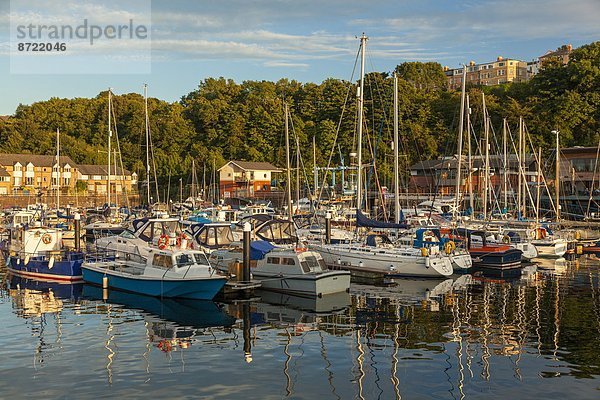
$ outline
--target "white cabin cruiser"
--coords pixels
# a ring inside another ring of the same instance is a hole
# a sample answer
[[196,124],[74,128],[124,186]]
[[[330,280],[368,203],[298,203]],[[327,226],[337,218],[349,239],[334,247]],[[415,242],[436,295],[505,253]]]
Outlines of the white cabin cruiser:
[[[303,296],[321,296],[336,293],[349,291],[350,283],[350,271],[332,271],[328,270],[323,259],[319,253],[302,248],[287,247],[277,247],[266,241],[259,240],[251,242],[251,271],[253,278],[261,281],[263,289]],[[231,265],[242,261],[243,256],[241,247],[227,249],[220,249],[212,253],[210,260],[215,267],[227,272]]]

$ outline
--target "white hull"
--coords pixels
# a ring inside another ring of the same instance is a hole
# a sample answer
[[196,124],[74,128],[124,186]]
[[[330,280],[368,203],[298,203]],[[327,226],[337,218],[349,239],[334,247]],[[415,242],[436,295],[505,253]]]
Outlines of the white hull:
[[405,254],[395,249],[388,251],[377,248],[361,247],[345,244],[338,245],[315,245],[311,247],[322,255],[327,265],[337,268],[370,273],[378,273],[390,276],[440,277],[441,276],[449,276],[454,272],[449,257],[440,255],[426,257],[419,255]]
[[311,296],[321,296],[335,293],[346,292],[350,285],[350,274],[346,271],[331,271],[312,275],[288,275],[284,276],[261,273],[253,270],[253,278],[261,281],[261,288],[264,289],[298,295]]
[[567,241],[559,239],[552,241],[544,241],[534,242],[538,252],[538,257],[547,258],[560,258],[564,256],[567,250]]
[[451,259],[453,270],[458,271],[467,270],[472,267],[472,259],[469,253],[463,254],[454,254],[454,253],[449,255],[450,261]]
[[533,244],[529,242],[525,242],[521,243],[516,243],[511,246],[522,251],[522,258],[527,261],[529,261],[539,256],[539,253],[537,247]]

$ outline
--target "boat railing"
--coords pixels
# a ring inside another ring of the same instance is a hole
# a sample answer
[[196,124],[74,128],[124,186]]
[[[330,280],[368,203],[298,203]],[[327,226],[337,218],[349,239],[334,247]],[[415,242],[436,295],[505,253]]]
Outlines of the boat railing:
[[39,261],[50,261],[51,259],[65,261],[76,261],[84,259],[84,253],[80,251],[71,251],[63,249],[62,250],[58,250],[39,252],[32,252],[22,251],[10,252],[10,255],[17,258],[24,259]]
[[128,252],[120,250],[98,249],[94,251],[86,253],[85,258],[85,262],[117,262],[121,261],[137,263],[142,264],[146,264],[146,259],[137,250],[137,248],[135,252]]

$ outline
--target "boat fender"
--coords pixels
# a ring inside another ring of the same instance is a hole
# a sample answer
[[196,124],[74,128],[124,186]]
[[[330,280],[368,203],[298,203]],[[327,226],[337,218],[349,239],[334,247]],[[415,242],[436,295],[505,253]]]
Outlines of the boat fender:
[[537,237],[538,239],[542,239],[546,238],[547,233],[546,229],[542,228],[538,228],[537,231]]
[[577,230],[576,232],[575,230],[575,238],[576,240],[580,240],[581,238],[581,231]]
[[27,265],[28,264],[30,259],[30,255],[28,254],[27,254],[24,259],[24,265]]
[[508,235],[504,235],[502,239],[502,242],[505,244],[509,244],[510,242],[510,237]]
[[425,247],[423,247],[419,250],[421,250],[421,256],[426,257],[429,255],[429,252],[427,248]]
[[444,246],[445,253],[449,255],[450,254],[455,250],[456,246],[454,242],[455,241],[448,241]]
[[55,257],[53,256],[51,256],[48,264],[48,268],[51,269],[52,269],[55,263]]
[[50,234],[46,233],[41,237],[42,242],[47,245],[51,243],[52,241],[52,236]]
[[182,233],[177,237],[176,242],[176,246],[180,248],[184,248],[187,247],[187,236],[183,233]]
[[169,242],[169,236],[165,234],[164,234],[160,236],[157,242],[158,247],[162,250],[166,248]]

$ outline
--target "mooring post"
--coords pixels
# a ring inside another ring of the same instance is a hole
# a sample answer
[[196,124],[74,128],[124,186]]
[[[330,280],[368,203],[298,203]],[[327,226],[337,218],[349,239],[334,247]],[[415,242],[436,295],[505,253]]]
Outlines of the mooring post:
[[332,216],[330,212],[327,212],[325,216],[326,243],[329,244],[331,243],[331,218]]
[[243,281],[248,282],[250,281],[250,244],[251,240],[250,237],[251,231],[251,227],[250,223],[245,223],[243,229]]
[[251,343],[251,336],[250,334],[251,330],[250,307],[249,303],[245,302],[242,307],[243,307],[243,322],[244,356],[246,362],[248,363],[252,362]]
[[81,217],[79,213],[75,213],[74,216],[74,242],[76,252],[81,250],[80,238],[81,236]]

